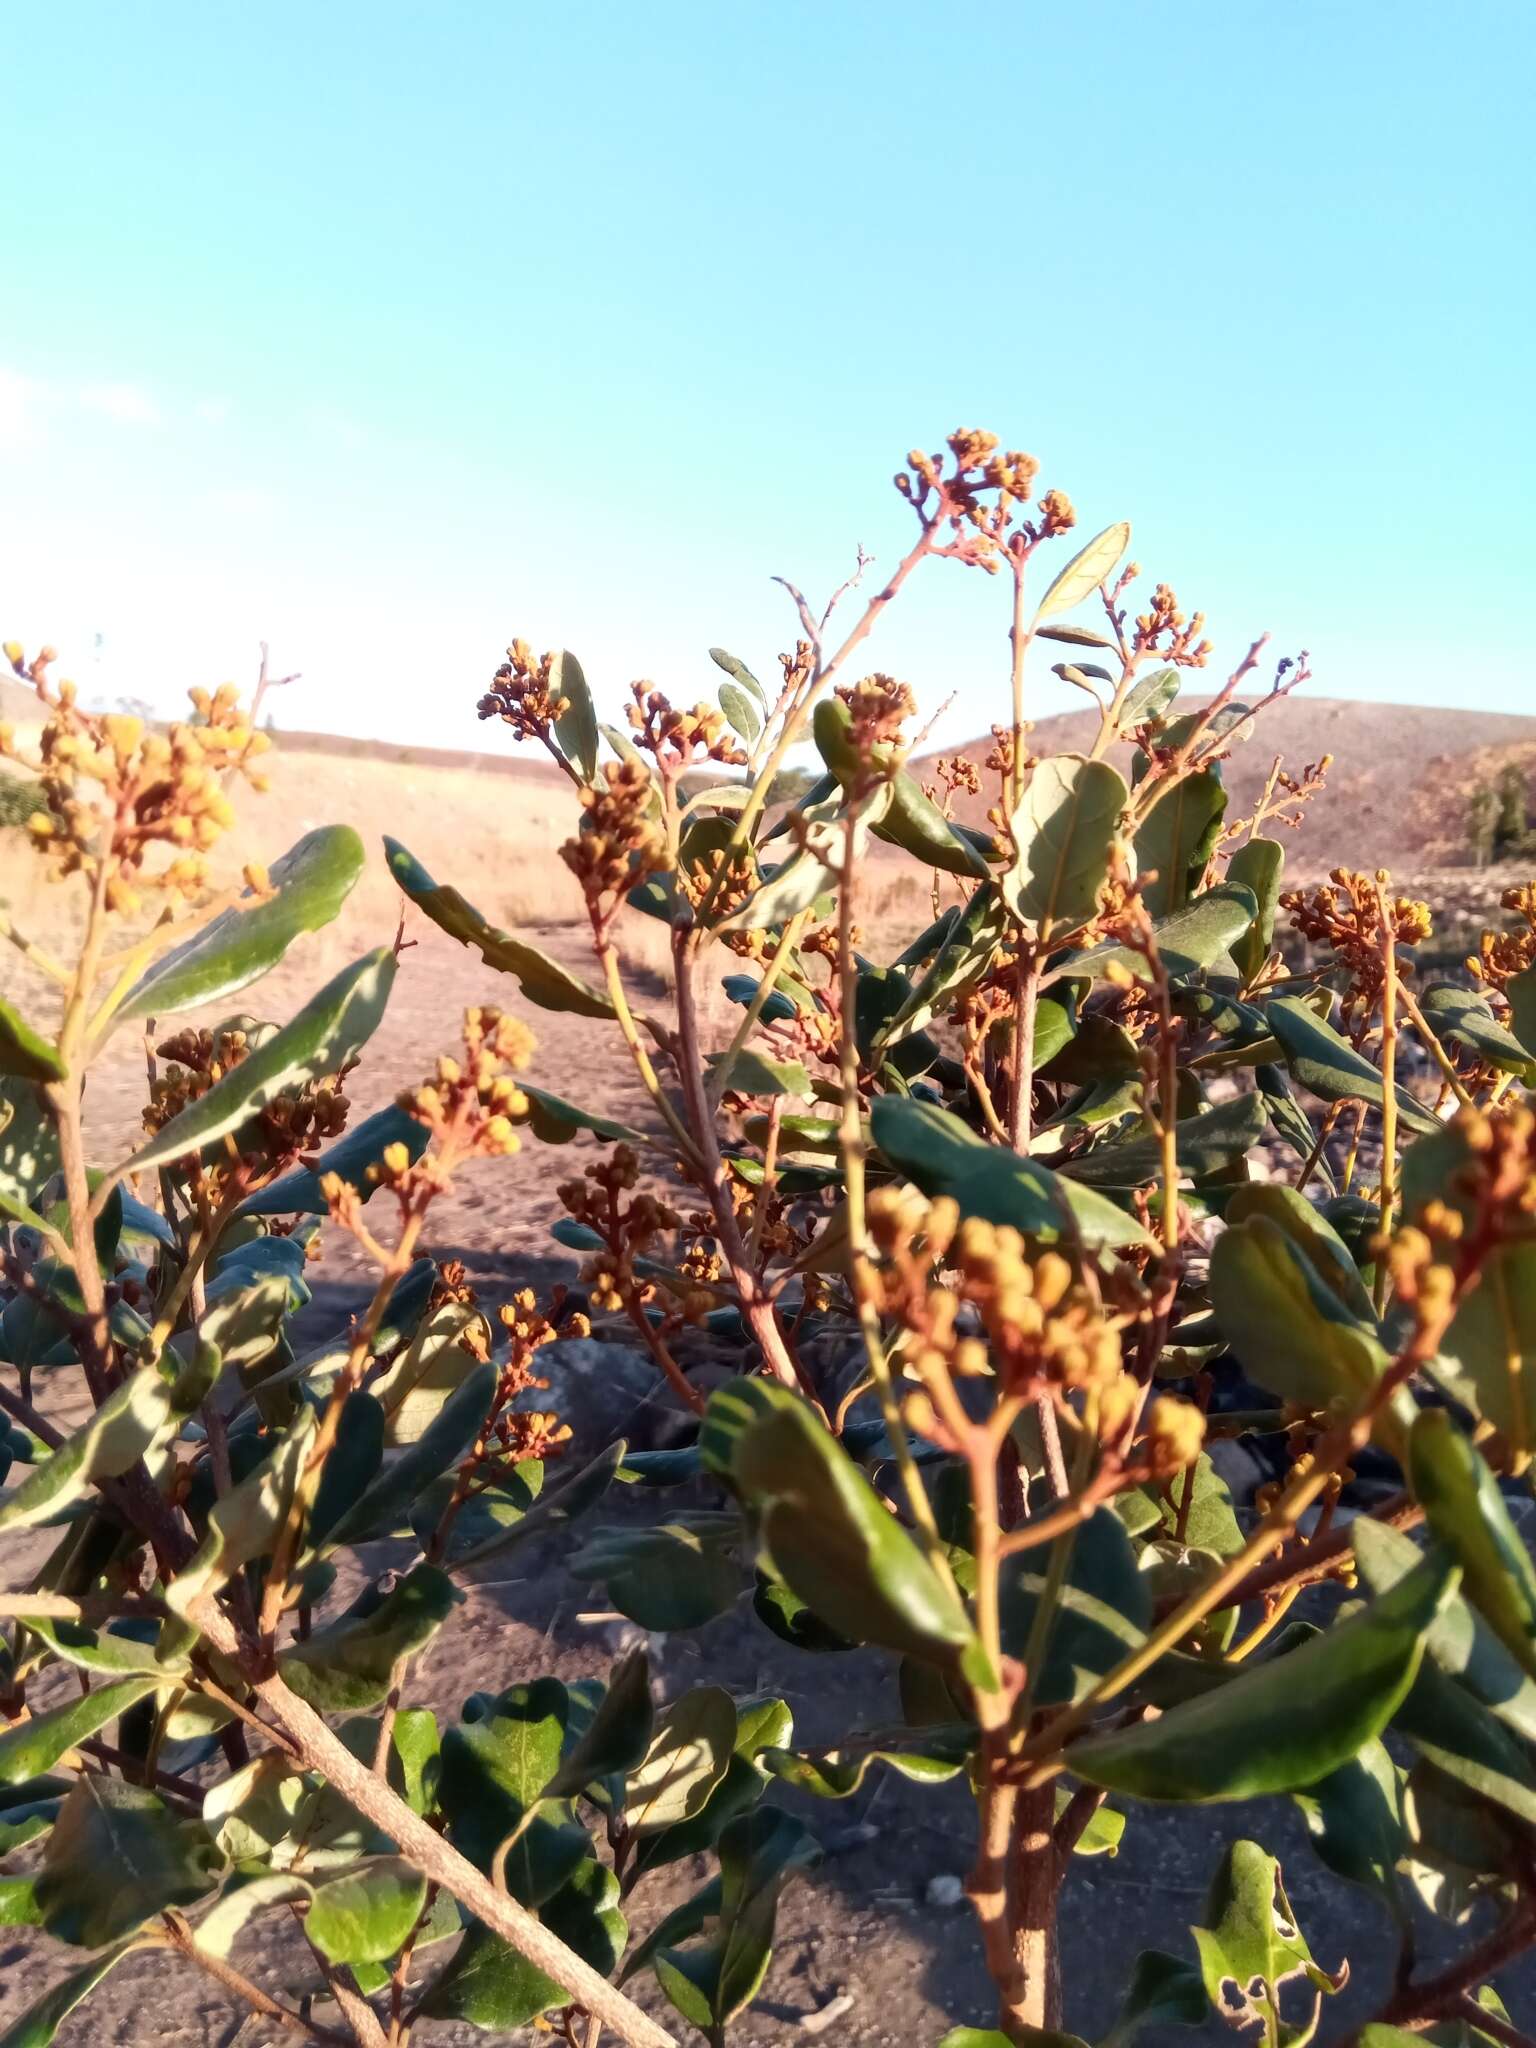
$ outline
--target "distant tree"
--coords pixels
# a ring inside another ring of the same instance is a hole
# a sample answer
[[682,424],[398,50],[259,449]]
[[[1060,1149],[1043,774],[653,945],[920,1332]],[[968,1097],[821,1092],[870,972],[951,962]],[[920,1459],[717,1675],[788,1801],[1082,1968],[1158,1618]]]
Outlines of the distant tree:
[[1519,764],[1509,761],[1501,770],[1496,787],[1496,821],[1494,829],[1494,847],[1496,856],[1517,855],[1522,849],[1528,833],[1527,793],[1524,774]]
[[1468,803],[1467,824],[1468,838],[1473,864],[1480,868],[1486,866],[1494,857],[1498,807],[1498,802],[1491,788],[1483,786],[1474,791]]

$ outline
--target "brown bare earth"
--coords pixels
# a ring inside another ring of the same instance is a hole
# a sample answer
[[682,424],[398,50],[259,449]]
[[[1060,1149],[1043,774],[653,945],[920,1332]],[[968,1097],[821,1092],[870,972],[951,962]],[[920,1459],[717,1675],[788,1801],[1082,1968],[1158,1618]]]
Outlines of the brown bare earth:
[[[921,1791],[888,1777],[839,1806],[798,1800],[828,1847],[823,1868],[787,1897],[775,1961],[760,2003],[730,2036],[748,2045],[812,2040],[796,2023],[846,1988],[854,2005],[820,2039],[854,2048],[932,2048],[949,2024],[988,2020],[986,1984],[968,1907],[924,1904],[930,1881],[966,1872],[973,1826],[963,1787]],[[289,740],[274,753],[270,793],[245,802],[230,861],[274,857],[312,825],[350,819],[375,851],[387,831],[501,923],[590,972],[574,889],[555,851],[574,823],[575,801],[556,771],[522,760]],[[1187,1932],[1224,1839],[1257,1830],[1286,1856],[1290,1896],[1322,1962],[1333,1966],[1348,1941],[1357,1977],[1337,2010],[1363,2016],[1384,1991],[1392,1944],[1374,1906],[1323,1874],[1287,1801],[1252,1809],[1135,1813],[1119,1857],[1078,1863],[1067,1896],[1064,1926],[1070,2026],[1092,2040],[1106,2031],[1134,1955],[1149,1945],[1188,1954]],[[1338,765],[1296,846],[1295,866],[1317,873],[1341,860],[1411,867],[1455,853],[1449,793],[1509,745],[1536,750],[1536,719],[1313,701],[1279,703],[1228,769],[1239,811],[1280,750],[1295,768],[1331,749]],[[358,1116],[378,1107],[452,1045],[465,1004],[491,1000],[527,1016],[540,1042],[531,1078],[594,1109],[644,1124],[648,1107],[615,1032],[601,1024],[527,1009],[514,985],[413,915],[392,1006],[351,1088]],[[467,1609],[422,1660],[412,1691],[448,1716],[471,1691],[552,1670],[568,1678],[602,1672],[627,1631],[567,1572],[553,1540],[470,1587]],[[550,1237],[558,1181],[598,1154],[589,1140],[553,1152],[531,1141],[518,1158],[476,1166],[432,1213],[432,1254],[463,1259],[489,1305],[515,1285],[574,1279],[574,1263]],[[696,1634],[652,1641],[653,1664],[669,1694],[709,1676],[740,1691],[784,1690],[807,1742],[899,1714],[887,1666],[863,1656],[813,1657],[773,1641],[747,1615],[731,1614]],[[185,1965],[149,1955],[132,1960],[58,2035],[65,2048],[111,2043],[127,2048],[248,2048],[275,2038]],[[262,1013],[284,1017],[348,959],[394,936],[400,901],[377,857],[336,925],[297,944],[282,968],[247,999]],[[135,1139],[144,1047],[125,1032],[91,1088],[87,1111],[94,1155],[119,1158]],[[0,2026],[8,2022],[73,1960],[53,1943],[0,1935]],[[14,920],[42,932],[58,924],[58,900],[15,846],[0,855],[0,901]],[[315,1334],[355,1309],[366,1277],[355,1251],[333,1246],[311,1272]],[[880,869],[876,953],[927,920],[923,882],[896,866]],[[667,986],[664,933],[635,918],[625,963],[637,1003],[661,1003]],[[633,1904],[638,1935],[707,1874],[703,1861],[643,1885]],[[0,960],[0,992],[44,1023],[47,997],[16,955]],[[244,1946],[235,1959],[273,1989],[292,1976],[294,1953]],[[1471,922],[1503,877],[1449,871]],[[1092,716],[1042,721],[1036,749],[1084,743]],[[485,2040],[484,2035],[425,2028],[423,2042]],[[604,1512],[610,1519],[655,1508],[625,1500]],[[372,1571],[397,1561],[382,1545],[362,1562]],[[0,716],[28,717],[10,691]],[[647,1977],[640,2000],[664,2011]],[[1519,1998],[1519,1972],[1501,1988]]]

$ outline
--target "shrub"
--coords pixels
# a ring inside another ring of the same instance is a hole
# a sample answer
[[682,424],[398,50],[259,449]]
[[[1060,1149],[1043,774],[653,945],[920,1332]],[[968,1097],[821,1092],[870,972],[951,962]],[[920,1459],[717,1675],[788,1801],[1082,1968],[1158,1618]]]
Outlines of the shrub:
[[[1071,503],[990,436],[963,432],[897,477],[917,533],[877,594],[810,611],[773,692],[723,649],[719,710],[636,687],[627,732],[600,726],[576,659],[515,644],[479,705],[561,764],[584,811],[561,856],[582,891],[594,979],[498,927],[391,841],[386,860],[407,902],[516,983],[529,1007],[607,1021],[653,1112],[633,1129],[537,1084],[527,1023],[483,1006],[395,1105],[354,1124],[346,1095],[397,973],[388,944],[347,965],[285,1024],[167,1022],[243,993],[347,897],[365,850],[341,823],[214,894],[204,869],[265,741],[224,691],[167,732],[81,711],[49,663],[8,650],[44,703],[36,857],[86,904],[73,961],[9,932],[60,993],[54,1024],[3,1011],[4,1457],[20,1469],[0,1531],[48,1531],[46,1560],[6,1602],[5,1912],[81,1952],[6,2041],[40,2042],[136,1946],[169,1947],[289,2035],[395,2044],[450,2019],[499,2032],[545,2016],[571,2040],[667,2041],[628,1993],[649,1971],[683,2022],[719,2043],[767,1971],[779,1896],[818,1851],[775,1787],[843,1799],[878,1772],[969,1783],[978,1814],[970,1892],[996,1999],[949,2048],[1038,2041],[1064,2024],[1056,1910],[1072,1857],[1109,1852],[1152,1803],[1294,1800],[1326,1869],[1368,1890],[1400,1944],[1374,2041],[1453,2022],[1516,2042],[1490,1976],[1536,1941],[1536,1577],[1506,1500],[1530,1473],[1536,1298],[1536,886],[1511,890],[1463,985],[1419,985],[1413,957],[1433,918],[1378,873],[1285,891],[1281,840],[1313,785],[1273,776],[1253,816],[1229,818],[1221,761],[1306,668],[1253,645],[1213,697],[1178,703],[1210,643],[1163,583],[1136,607],[1125,525],[1070,553]],[[798,1743],[787,1703],[699,1683],[659,1707],[641,1650],[596,1686],[511,1668],[442,1725],[413,1695],[412,1658],[453,1619],[467,1572],[577,1518],[565,1563],[644,1630],[696,1628],[747,1599],[761,1627],[809,1658],[869,1645],[888,1661],[886,1705],[828,1746]],[[482,1303],[426,1250],[432,1203],[466,1162],[583,1136],[603,1149],[560,1189],[590,1313],[626,1323],[698,1427],[681,1449],[561,1461],[569,1424],[541,1407],[540,1351],[573,1320],[565,1297]],[[1268,1848],[1234,1840],[1189,1947],[1137,1960],[1114,2035],[1216,2013],[1275,2042],[1305,2040],[1342,1975],[1313,1961]],[[925,789],[905,762],[911,692],[852,660],[909,577],[936,558],[998,575],[1011,605],[1011,704],[984,761],[949,760]],[[81,1088],[114,1031],[138,1025],[154,1049],[139,1149],[93,1171],[82,1141]],[[324,1228],[355,1238],[379,1277],[347,1336],[311,1351],[289,1333]],[[1031,756],[1023,679],[1036,641],[1058,647],[1102,714],[1086,753]],[[859,950],[868,842],[905,856],[933,893],[933,922],[891,962]],[[665,1015],[634,1008],[617,929],[650,917],[674,969]],[[310,1961],[274,1992],[230,1958],[296,1920]],[[681,1339],[697,1324],[738,1343],[740,1375],[705,1398]],[[824,772],[771,826],[764,809],[789,748],[809,728]],[[646,1881],[700,1853],[717,1874],[656,1924]],[[1244,1440],[1274,1471],[1250,1512],[1223,1483],[1224,1448]],[[711,1056],[698,1017],[721,946],[737,1025]],[[653,1519],[591,1523],[615,1480],[660,1496]],[[77,1382],[89,1416],[65,1436],[33,1396]],[[1452,1961],[1420,1964],[1416,1915],[1461,1931]],[[1288,974],[1274,941],[1282,911],[1319,964]],[[990,797],[985,828],[954,820],[958,790]],[[1282,2028],[1281,1994],[1299,1978],[1310,2012]],[[338,1559],[362,1571],[364,1592],[340,1605]]]

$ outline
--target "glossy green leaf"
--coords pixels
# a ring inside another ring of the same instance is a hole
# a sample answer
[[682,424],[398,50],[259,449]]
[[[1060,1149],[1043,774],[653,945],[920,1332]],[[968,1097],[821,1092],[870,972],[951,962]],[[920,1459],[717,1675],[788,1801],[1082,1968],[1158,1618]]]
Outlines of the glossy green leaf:
[[1303,1817],[1316,1854],[1333,1873],[1374,1893],[1395,1913],[1401,1909],[1395,1867],[1407,1851],[1398,1770],[1380,1740],[1365,1744],[1358,1756],[1309,1787],[1293,1795]]
[[[1296,1080],[1311,1093],[1328,1102],[1359,1100],[1379,1109],[1385,1099],[1381,1072],[1337,1031],[1294,997],[1273,998],[1265,1007],[1266,1020],[1283,1053],[1287,1067]],[[1436,1133],[1441,1121],[1422,1107],[1401,1085],[1396,1091],[1400,1119],[1407,1128],[1420,1133]]]
[[1138,1953],[1115,2023],[1098,2048],[1124,2048],[1144,2027],[1173,2025],[1196,2026],[1204,2024],[1210,2015],[1210,2002],[1201,1971],[1190,1963],[1155,1949]]
[[1228,1224],[1241,1224],[1258,1215],[1267,1218],[1303,1251],[1320,1278],[1351,1314],[1366,1323],[1375,1321],[1371,1297],[1344,1240],[1322,1214],[1298,1190],[1279,1182],[1254,1183],[1237,1190],[1228,1202],[1225,1213]]
[[1244,983],[1250,983],[1268,959],[1273,945],[1273,935],[1285,862],[1285,849],[1277,840],[1259,836],[1246,841],[1230,858],[1227,869],[1227,883],[1249,887],[1259,907],[1246,933],[1229,947]]
[[369,1178],[369,1169],[378,1165],[388,1145],[404,1144],[413,1163],[429,1144],[430,1132],[420,1120],[392,1104],[351,1128],[342,1138],[319,1154],[312,1166],[295,1169],[249,1197],[241,1206],[241,1215],[328,1214],[328,1206],[319,1188],[322,1178],[335,1173],[367,1202],[377,1190],[377,1183]]
[[645,1629],[665,1632],[696,1628],[728,1611],[743,1590],[742,1572],[734,1553],[743,1536],[738,1515],[694,1510],[663,1524],[640,1528],[599,1528],[567,1561],[576,1578],[601,1580],[614,1608]]
[[[1152,1618],[1151,1593],[1121,1519],[1107,1506],[1089,1517],[1075,1533],[1063,1579],[1055,1590],[1049,1626],[1039,1641],[1031,1697],[1036,1706],[1058,1705],[1080,1698],[1097,1680],[1141,1647]],[[1039,1604],[1045,1593],[1049,1548],[1021,1550],[1004,1561],[999,1576],[999,1620],[1004,1653],[1023,1661],[1035,1644]]]
[[1069,610],[1089,596],[1114,572],[1129,545],[1131,534],[1130,522],[1122,521],[1108,527],[1087,542],[1058,573],[1046,590],[1035,615],[1035,624]]
[[289,1688],[322,1713],[356,1711],[379,1704],[388,1696],[397,1663],[425,1645],[463,1597],[439,1568],[423,1563],[410,1572],[381,1600],[370,1594],[358,1607],[280,1653],[277,1668]]
[[1536,1057],[1495,1017],[1485,993],[1453,984],[1432,984],[1420,996],[1420,1009],[1436,1035],[1479,1061],[1503,1072],[1525,1076],[1536,1063]]
[[[1455,1586],[1458,1573],[1444,1556],[1432,1556],[1385,1596],[1281,1658],[1247,1669],[1218,1689],[1126,1730],[1091,1736],[1072,1746],[1068,1758],[1073,1773],[1108,1789],[1158,1801],[1211,1802],[1301,1789],[1348,1762],[1388,1724],[1417,1675],[1426,1633]],[[1296,1712],[1297,1700],[1307,1701],[1306,1714]]]
[[920,1030],[977,984],[989,967],[1008,924],[996,887],[989,886],[976,890],[963,913],[953,921],[911,992],[883,1029],[878,1047],[888,1049]]
[[1154,719],[1159,719],[1177,697],[1181,684],[1180,672],[1171,666],[1149,672],[1139,680],[1130,691],[1121,712],[1120,725],[1121,732],[1128,732]]
[[36,1884],[45,1927],[57,1938],[80,1947],[99,1948],[133,1932],[167,1907],[188,1905],[210,1893],[224,1869],[224,1856],[201,1820],[182,1817],[148,1788],[94,1774],[79,1779],[62,1805]]
[[595,1780],[613,1775],[622,1775],[639,1766],[649,1751],[654,1727],[648,1656],[642,1647],[629,1652],[612,1667],[608,1683],[592,1717],[544,1789],[544,1797],[570,1797]]
[[328,1548],[360,1542],[374,1536],[389,1534],[408,1519],[410,1506],[427,1485],[458,1460],[472,1444],[490,1408],[498,1378],[497,1367],[487,1362],[472,1365],[420,1436],[397,1456],[342,1515],[326,1539]]
[[[522,1829],[504,1861],[508,1893],[530,1908],[539,1907],[565,1885],[590,1853],[586,1831],[574,1822],[568,1802],[542,1796],[559,1769],[572,1707],[566,1687],[553,1677],[511,1686],[495,1698],[478,1697],[466,1706],[466,1718],[443,1732],[437,1802],[448,1821],[450,1839],[481,1871],[489,1872],[499,1849],[516,1830]],[[525,1818],[533,1807],[539,1809],[530,1823]]]
[[871,827],[875,837],[904,850],[927,865],[960,876],[986,880],[991,865],[975,839],[948,820],[911,775],[899,770],[891,781],[891,801],[883,817]]
[[[1147,1526],[1159,1526],[1163,1537],[1173,1541],[1182,1524],[1182,1542],[1191,1549],[1208,1552],[1219,1557],[1232,1557],[1244,1548],[1246,1538],[1234,1508],[1230,1491],[1206,1452],[1201,1452],[1193,1469],[1192,1483],[1186,1474],[1179,1475],[1167,1490],[1148,1488],[1135,1498],[1149,1500],[1155,1520]],[[1124,1522],[1126,1497],[1122,1495],[1115,1506]],[[1186,1483],[1193,1485],[1186,1508],[1185,1500]]]
[[305,1936],[333,1963],[381,1962],[397,1953],[416,1923],[426,1897],[426,1879],[401,1857],[375,1857],[315,1888],[304,1923]]
[[1092,916],[1109,870],[1110,855],[1129,794],[1122,776],[1106,763],[1073,753],[1046,757],[1037,764],[1012,822],[1017,855],[998,880],[1003,897],[1013,914],[1040,930],[1080,924]]
[[152,965],[133,987],[117,1014],[121,1020],[163,1018],[228,997],[256,981],[277,964],[298,937],[332,922],[362,871],[365,858],[362,840],[352,826],[324,826],[308,832],[268,871],[271,893],[258,900],[253,892]]
[[720,1090],[729,1089],[742,1094],[760,1097],[784,1096],[809,1097],[812,1091],[810,1076],[800,1059],[776,1060],[750,1048],[742,1048],[735,1053],[728,1068],[723,1065],[724,1055],[710,1061],[713,1083]]
[[[571,2003],[570,1995],[521,1954],[477,1923],[468,1929],[442,1976],[431,1986],[421,2009],[430,2018],[463,2021],[500,2037],[541,2015],[563,2009]],[[585,1858],[540,1910],[540,1921],[557,1939],[602,1975],[611,1975],[623,1952],[628,1928],[619,1904],[619,1884],[611,1871],[592,1857]]]
[[157,1688],[158,1681],[152,1674],[127,1678],[99,1687],[86,1695],[13,1724],[0,1734],[0,1785],[18,1785],[43,1775],[70,1751]]
[[[232,1863],[269,1861],[278,1847],[291,1837],[308,1789],[305,1775],[280,1751],[267,1750],[227,1777],[211,1785],[203,1798],[202,1817],[220,1848]],[[219,1953],[226,1953],[214,1944],[224,1923],[201,1922],[198,1936]],[[243,1922],[235,1917],[230,1938]]]
[[[482,1358],[490,1351],[490,1326],[478,1310],[461,1303],[449,1302],[428,1313],[382,1375],[371,1383],[370,1392],[383,1414],[387,1442],[394,1447],[418,1442],[477,1363],[476,1350]],[[360,1485],[351,1496],[354,1500],[363,1489]]]
[[978,1216],[996,1224],[1009,1224],[1040,1245],[1079,1239],[1087,1247],[1113,1249],[1150,1244],[1148,1233],[1133,1217],[1100,1194],[1006,1148],[988,1144],[950,1112],[911,1098],[877,1095],[871,1111],[874,1141],[888,1160],[929,1196],[948,1194],[955,1199],[963,1216]]
[[95,1482],[119,1476],[173,1435],[179,1423],[173,1387],[154,1367],[145,1367],[132,1374],[61,1447],[36,1466],[18,1489],[0,1499],[0,1531],[23,1529],[44,1521],[74,1500],[81,1499]]
[[1462,1567],[1464,1593],[1529,1676],[1536,1677],[1536,1572],[1489,1466],[1443,1408],[1420,1410],[1409,1437],[1409,1480],[1432,1530]]
[[1213,2007],[1236,2027],[1264,2026],[1273,2048],[1299,2048],[1317,2022],[1315,2008],[1306,2029],[1287,2028],[1278,2021],[1281,1987],[1299,1979],[1317,1994],[1315,2004],[1342,1988],[1348,1970],[1333,1974],[1316,1964],[1286,1894],[1278,1861],[1254,1842],[1240,1839],[1231,1845],[1206,1905],[1206,1924],[1193,1929],[1205,1988]]
[[560,650],[553,655],[550,668],[549,690],[551,697],[565,699],[565,708],[555,721],[554,732],[562,753],[579,771],[584,782],[591,783],[596,775],[598,748],[598,728],[591,693],[579,661],[569,650]]
[[175,1575],[165,1593],[167,1605],[185,1620],[198,1599],[222,1585],[243,1565],[269,1552],[279,1531],[293,1512],[300,1482],[313,1444],[317,1423],[315,1412],[307,1407],[257,1466],[220,1499],[209,1514],[205,1539],[186,1567]]
[[1536,963],[1511,978],[1504,989],[1510,1008],[1510,1021],[1515,1036],[1525,1050],[1536,1059]]
[[863,857],[869,828],[881,821],[891,803],[891,784],[884,782],[846,808],[841,788],[825,800],[802,811],[801,841],[773,873],[765,873],[759,885],[739,908],[711,926],[716,933],[772,928],[813,907],[819,898],[834,888],[848,854],[850,818],[852,825],[852,854],[855,861]]
[[236,1130],[278,1096],[325,1075],[336,1074],[359,1053],[382,1019],[397,967],[393,951],[383,947],[357,961],[333,978],[295,1017],[203,1095],[178,1114],[126,1163],[123,1172],[137,1173],[181,1158]]
[[42,1223],[32,1204],[34,1196],[59,1168],[57,1131],[40,1087],[18,1078],[0,1081],[0,1215],[36,1228]]
[[[1170,977],[1185,978],[1208,969],[1241,940],[1258,913],[1257,899],[1250,889],[1230,879],[1203,892],[1153,924],[1158,956]],[[1146,982],[1150,972],[1145,956],[1120,942],[1108,941],[1068,958],[1061,970],[1066,976],[1102,978],[1112,965]]]
[[847,1798],[862,1788],[872,1767],[883,1764],[910,1782],[922,1785],[948,1782],[960,1774],[977,1741],[976,1731],[968,1725],[956,1724],[901,1732],[883,1747],[875,1740],[851,1742],[843,1748],[802,1753],[776,1746],[763,1751],[762,1763],[774,1776],[800,1790],[822,1798],[837,1800]]
[[1373,1328],[1352,1313],[1329,1286],[1291,1232],[1266,1214],[1256,1213],[1222,1231],[1212,1250],[1209,1283],[1212,1304],[1220,1329],[1252,1377],[1278,1397],[1315,1409],[1326,1409],[1340,1396],[1356,1401],[1369,1392],[1386,1368],[1387,1355]]
[[521,1087],[531,1106],[527,1127],[544,1143],[565,1143],[582,1130],[612,1142],[641,1144],[645,1142],[642,1134],[626,1124],[578,1107],[547,1091],[522,1081]]
[[626,1779],[624,1799],[626,1824],[637,1834],[649,1834],[691,1819],[699,1813],[726,1774],[737,1740],[737,1711],[729,1694],[717,1686],[703,1686],[682,1695],[658,1720],[645,1754]]
[[768,707],[768,699],[761,683],[740,659],[722,647],[712,646],[707,650],[711,660],[730,677],[756,699],[765,712]]
[[761,1535],[776,1574],[838,1633],[944,1665],[962,1664],[985,1684],[984,1657],[965,1609],[913,1540],[890,1515],[869,1482],[805,1402],[780,1385],[763,1380],[735,1380],[712,1395],[700,1435],[706,1463],[729,1482],[758,1515]]
[[1150,809],[1134,838],[1137,872],[1143,879],[1143,901],[1154,920],[1182,908],[1196,888],[1218,841],[1228,797],[1218,771],[1210,768],[1183,776],[1164,790]]
[[710,1939],[698,1948],[658,1947],[650,1958],[659,1984],[683,2016],[707,2031],[721,2029],[750,2004],[760,1988],[770,1963],[779,1901],[788,1882],[820,1861],[820,1850],[807,1828],[786,1813],[762,1808],[731,1823],[722,1833],[718,1848],[721,1886],[717,1913],[711,1916]]
[[0,1074],[33,1083],[46,1083],[65,1079],[67,1070],[55,1047],[34,1030],[9,1003],[0,1000]]
[[728,681],[721,685],[718,694],[721,709],[730,725],[750,746],[754,744],[763,727],[763,711],[748,691]]
[[606,1019],[615,1015],[611,1000],[538,949],[495,927],[452,886],[438,884],[401,843],[386,836],[384,842],[389,870],[403,893],[448,935],[478,950],[487,965],[515,976],[527,1000],[543,1009]]
[[466,1552],[453,1558],[453,1570],[462,1571],[554,1527],[562,1526],[595,1504],[606,1491],[623,1462],[627,1444],[621,1438],[545,1493],[513,1526],[507,1526],[473,1544]]
[[[1245,1092],[1196,1116],[1179,1119],[1174,1127],[1179,1173],[1197,1184],[1231,1167],[1260,1142],[1268,1121],[1268,1107],[1262,1095]],[[1160,1178],[1163,1164],[1160,1140],[1150,1135],[1110,1140],[1064,1161],[1059,1171],[1067,1178],[1094,1187],[1131,1189]]]

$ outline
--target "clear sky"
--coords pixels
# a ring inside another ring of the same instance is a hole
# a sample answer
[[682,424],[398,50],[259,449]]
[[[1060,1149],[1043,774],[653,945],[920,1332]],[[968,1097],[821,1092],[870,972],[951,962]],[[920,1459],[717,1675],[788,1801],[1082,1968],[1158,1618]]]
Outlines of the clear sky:
[[[1318,693],[1536,711],[1524,620],[1534,460],[1531,79],[1536,63],[1534,0],[1027,0],[979,9],[903,0],[587,4],[63,0],[1,17],[0,626],[57,641],[84,686],[172,704],[189,683],[252,676],[258,638],[306,681],[279,705],[280,722],[477,745],[474,699],[512,635],[575,649],[610,711],[631,677],[650,676],[690,703],[717,680],[703,649],[724,641],[766,675],[793,625],[772,571],[827,590],[861,542],[888,564],[911,525],[888,480],[906,450],[963,424],[992,426],[1075,498],[1086,531],[1128,515],[1140,561],[1209,613],[1220,656],[1267,626],[1281,648],[1311,647]],[[935,563],[869,651],[932,701],[961,693],[942,736],[959,741],[1000,714],[1006,678],[1002,587]],[[1041,667],[1033,701],[1055,709],[1070,695]]]

